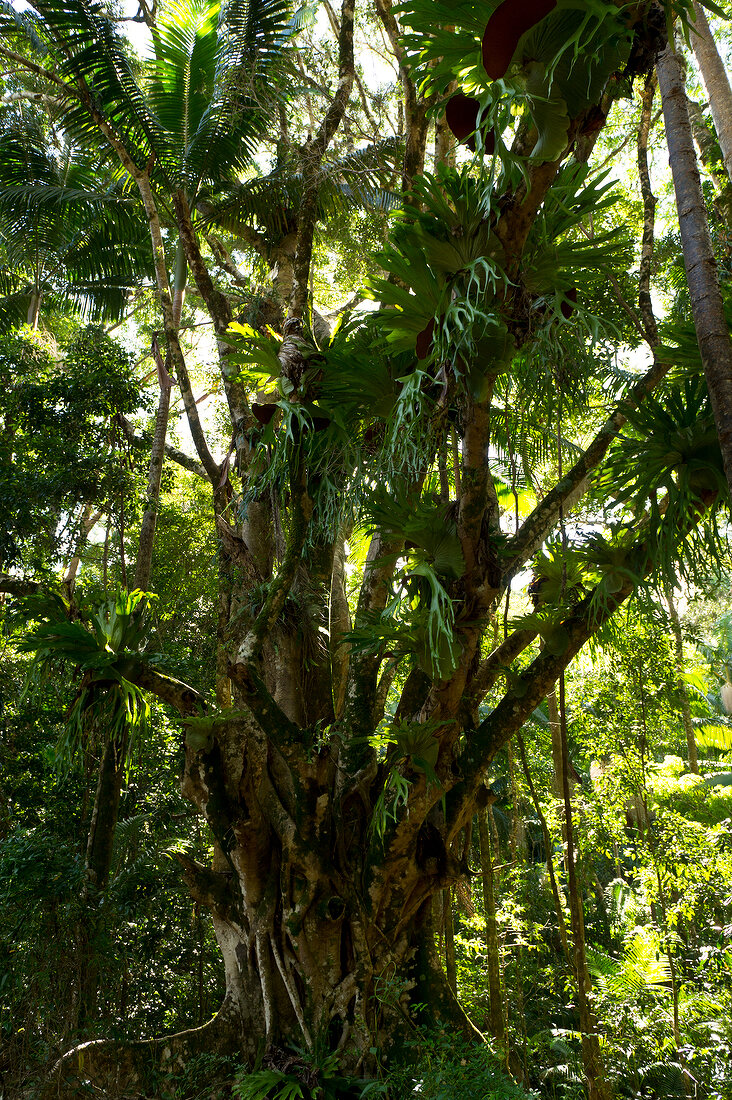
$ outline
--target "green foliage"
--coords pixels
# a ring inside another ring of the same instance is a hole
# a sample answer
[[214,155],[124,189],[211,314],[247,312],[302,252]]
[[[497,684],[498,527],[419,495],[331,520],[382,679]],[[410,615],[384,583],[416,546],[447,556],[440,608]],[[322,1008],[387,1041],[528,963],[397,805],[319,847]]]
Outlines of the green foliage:
[[126,310],[130,291],[153,272],[148,228],[114,172],[100,174],[98,157],[91,149],[51,142],[46,119],[25,109],[21,114],[6,110],[0,117],[0,268],[4,274],[0,306],[0,331],[25,322],[42,302],[44,318],[74,307],[86,320],[118,320]]
[[[62,775],[54,765],[56,735],[64,720],[66,685],[41,691],[32,708],[19,704],[20,685],[28,657],[19,657],[6,633],[0,681],[0,769],[2,773],[2,805],[9,807],[9,819],[0,819],[0,1036],[5,1080],[31,1083],[57,1058],[57,1042],[75,1042],[81,935],[88,914],[83,903],[85,850],[96,781],[95,763],[87,754],[84,768]],[[201,843],[179,788],[179,732],[166,721],[161,707],[152,705],[154,743],[141,746],[134,771],[123,787],[109,886],[101,909],[94,912],[97,930],[93,945],[101,979],[94,1031],[140,1038],[207,1019],[218,1007],[221,991],[221,967],[211,923],[204,914],[194,914],[175,863],[163,854],[173,838],[186,833],[188,853],[201,860],[208,857],[206,842]]]
[[600,979],[600,988],[606,990],[618,999],[630,999],[641,995],[664,996],[668,993],[671,975],[668,959],[663,953],[658,934],[654,929],[635,928],[625,937],[621,957],[616,961],[592,952],[589,959]]
[[243,1070],[237,1074],[231,1094],[238,1100],[342,1100],[358,1100],[362,1098],[387,1095],[386,1085],[382,1082],[363,1078],[343,1076],[339,1070],[339,1056],[335,1053],[322,1054],[317,1052],[298,1052],[283,1060],[285,1069],[263,1068],[250,1072]]
[[[560,0],[551,13],[526,30],[515,42],[507,73],[492,82],[481,59],[481,42],[491,39],[490,18],[499,6],[499,0],[493,0],[477,10],[472,2],[431,4],[429,17],[424,0],[404,0],[399,9],[404,23],[416,32],[405,38],[423,90],[443,92],[456,76],[463,90],[480,97],[483,124],[502,136],[508,117],[528,111],[538,132],[538,141],[531,158],[537,161],[557,159],[568,145],[569,110],[574,116],[596,101],[611,74],[622,67],[630,52],[630,33],[615,4],[594,0],[590,4],[576,0]],[[504,165],[511,163],[512,157],[499,137],[495,144]],[[428,37],[421,32],[426,24],[435,28]]]
[[538,1094],[525,1091],[509,1079],[505,1073],[502,1057],[487,1044],[470,1044],[454,1034],[442,1031],[419,1036],[407,1049],[413,1058],[406,1066],[392,1066],[389,1079],[394,1100],[408,1100],[412,1097],[423,1097],[427,1100],[488,1100],[525,1100]]
[[276,88],[276,67],[282,65],[287,40],[292,31],[290,0],[259,0],[255,3],[211,3],[206,0],[183,0],[169,8],[157,25],[154,36],[155,56],[153,75],[148,94],[151,112],[162,130],[155,143],[169,187],[184,186],[191,198],[204,183],[214,184],[233,179],[253,155],[256,139],[263,134],[274,101],[267,99]]
[[[150,706],[144,692],[125,675],[139,659],[150,630],[149,616],[150,596],[136,589],[131,593],[119,592],[116,598],[108,600],[91,614],[91,630],[78,622],[52,620],[34,627],[21,644],[21,649],[35,654],[30,680],[35,683],[60,673],[70,664],[82,673],[82,681],[68,716],[67,725],[57,745],[58,762],[62,768],[69,769],[96,729],[102,729],[106,737],[127,749],[128,741],[142,738],[149,728]],[[151,661],[148,653],[144,659]]]
[[130,414],[142,404],[138,387],[133,381],[130,356],[97,326],[80,329],[61,353],[38,336],[26,335],[0,337],[0,469],[0,566],[20,562],[43,573],[52,560],[72,549],[77,538],[82,509],[87,505],[116,512],[132,487],[132,478],[117,440],[115,418],[118,413]]
[[536,608],[561,605],[565,607],[574,603],[584,594],[587,577],[582,558],[570,548],[555,542],[547,544],[545,550],[538,554],[533,563],[533,576],[529,591]]
[[[453,170],[441,169],[436,177],[424,177],[417,185],[423,208],[407,207],[394,233],[394,243],[377,260],[392,279],[371,278],[370,291],[383,307],[378,320],[391,349],[414,350],[419,358],[440,361],[447,360],[473,391],[481,388],[480,379],[509,365],[514,348],[496,301],[509,284],[503,268],[502,248],[490,228],[490,180],[487,172],[474,177],[467,169]],[[424,349],[418,339],[423,333]]]

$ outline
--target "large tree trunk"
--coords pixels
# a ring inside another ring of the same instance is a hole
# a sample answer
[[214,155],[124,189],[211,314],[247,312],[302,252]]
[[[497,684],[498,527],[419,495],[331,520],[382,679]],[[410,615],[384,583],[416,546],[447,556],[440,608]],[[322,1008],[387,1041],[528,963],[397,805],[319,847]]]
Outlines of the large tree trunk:
[[214,743],[206,753],[187,752],[184,792],[205,812],[219,846],[213,870],[182,859],[192,897],[210,909],[226,969],[227,995],[240,1012],[242,1053],[252,1059],[262,1044],[312,1047],[323,1041],[340,1052],[352,1071],[370,1064],[370,1048],[387,1046],[402,1024],[414,982],[423,987],[435,975],[415,972],[421,932],[431,926],[432,897],[458,878],[436,826],[424,826],[416,846],[384,868],[379,857],[382,843],[363,812],[371,784],[378,785],[377,769],[338,800],[333,797],[334,763],[330,749],[308,752],[304,746],[283,739],[253,752],[252,730],[238,722],[217,723]]
[[673,178],[692,313],[719,439],[728,484],[732,487],[732,346],[717,278],[717,266],[714,258],[687,108],[682,69],[673,47],[668,46],[658,58],[657,70],[662,99],[671,168]]
[[710,107],[722,154],[723,162],[728,177],[732,182],[732,90],[727,72],[712,35],[704,9],[698,0],[694,0],[695,21],[690,34],[690,40],[708,96]]

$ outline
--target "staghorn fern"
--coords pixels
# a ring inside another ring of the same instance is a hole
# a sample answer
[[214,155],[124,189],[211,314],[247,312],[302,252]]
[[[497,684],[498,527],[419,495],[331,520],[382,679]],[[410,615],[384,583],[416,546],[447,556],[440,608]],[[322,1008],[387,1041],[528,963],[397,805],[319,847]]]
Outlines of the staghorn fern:
[[133,666],[143,659],[154,659],[151,654],[141,655],[149,634],[150,595],[135,589],[132,593],[122,591],[93,611],[89,629],[81,623],[53,618],[35,627],[21,643],[22,650],[35,654],[25,690],[61,673],[70,665],[82,675],[81,683],[67,715],[67,721],[56,747],[57,764],[68,771],[83,749],[100,729],[109,740],[127,748],[130,742],[142,737],[149,727],[150,709],[144,693],[126,677]]

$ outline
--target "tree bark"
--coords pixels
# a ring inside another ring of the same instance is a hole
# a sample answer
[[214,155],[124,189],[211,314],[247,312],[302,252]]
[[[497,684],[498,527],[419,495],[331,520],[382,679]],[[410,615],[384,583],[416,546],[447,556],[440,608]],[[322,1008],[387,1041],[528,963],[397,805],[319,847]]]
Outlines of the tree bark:
[[[171,362],[170,353],[166,352],[166,363],[162,361],[155,337],[153,353],[156,358],[160,393],[150,457],[145,510],[143,514],[139,539],[134,584],[134,588],[146,591],[150,583],[162,472],[164,461],[171,393],[173,381],[170,375]],[[177,328],[180,324],[185,290],[185,258],[179,245],[173,297],[173,319]]]
[[99,962],[97,938],[103,916],[100,912],[99,902],[108,884],[111,868],[114,839],[117,824],[127,748],[126,738],[121,743],[107,740],[100,767],[88,837],[85,865],[86,879],[83,892],[85,914],[78,930],[79,952],[79,979],[78,1024],[83,1030],[92,1025],[95,1018],[99,978]]
[[101,510],[92,511],[92,504],[86,504],[81,519],[79,532],[73,554],[65,570],[62,583],[65,591],[70,599],[73,592],[84,546],[91,531],[103,514]]
[[402,177],[402,188],[406,195],[412,190],[413,181],[423,174],[424,168],[428,126],[427,111],[430,103],[420,97],[415,83],[411,76],[405,50],[401,40],[401,32],[392,8],[392,0],[375,0],[376,9],[390,43],[398,64],[403,96],[406,128],[405,139],[405,150]]
[[[572,966],[572,960],[567,933],[564,908],[557,880],[554,866],[553,845],[546,818],[543,812],[530,771],[523,741],[521,735],[517,733],[517,742],[523,770],[537,817],[539,821],[545,848],[546,862],[557,918],[560,938],[564,954],[568,964]],[[559,793],[558,797],[563,799],[562,778],[563,770],[558,779]],[[563,758],[560,745],[560,756],[563,768]],[[558,735],[561,742],[561,729]]]
[[486,944],[488,979],[491,1035],[500,1043],[505,1041],[505,1032],[499,943],[498,939],[495,898],[495,881],[493,855],[487,818],[491,811],[489,807],[477,811],[486,931]]
[[671,168],[674,185],[691,306],[703,366],[715,419],[728,485],[732,488],[732,348],[717,276],[717,266],[714,258],[687,108],[682,69],[673,48],[668,46],[658,58],[657,70],[662,99]]
[[451,887],[442,890],[442,912],[444,935],[445,974],[449,986],[453,994],[457,997],[457,975],[454,930],[454,911]]
[[639,279],[639,309],[648,344],[653,349],[658,343],[658,330],[653,308],[650,290],[655,228],[655,213],[657,201],[652,191],[648,161],[648,144],[656,79],[652,74],[647,78],[643,89],[641,103],[642,107],[637,142],[637,158],[644,213]]
[[690,773],[699,774],[698,757],[690,706],[688,686],[683,677],[684,668],[683,645],[683,637],[681,625],[672,587],[668,584],[665,589],[665,595],[668,608],[674,642],[674,652],[677,675],[677,686],[681,716],[687,744],[687,760]]
[[717,189],[717,193],[714,204],[726,232],[728,250],[730,235],[732,231],[732,184],[725,172],[721,171],[721,153],[718,143],[708,126],[701,105],[687,97],[687,107],[693,135],[702,164],[712,178]]
[[573,942],[573,957],[577,986],[579,1015],[584,1068],[589,1100],[611,1100],[612,1091],[606,1077],[597,1031],[589,999],[591,982],[587,964],[583,905],[577,882],[574,829],[573,825],[568,755],[564,677],[562,672],[559,685],[559,709],[562,749],[562,780],[566,850],[567,885]]
[[726,69],[711,32],[704,8],[698,1],[693,0],[695,22],[691,27],[690,40],[703,80],[722,153],[723,162],[728,178],[732,183],[732,89]]

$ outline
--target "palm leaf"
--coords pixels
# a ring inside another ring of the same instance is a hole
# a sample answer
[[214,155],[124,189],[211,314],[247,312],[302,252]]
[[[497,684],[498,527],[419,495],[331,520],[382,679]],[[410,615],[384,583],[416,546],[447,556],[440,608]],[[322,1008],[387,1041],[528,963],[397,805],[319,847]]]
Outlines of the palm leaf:
[[[94,0],[43,0],[36,5],[54,42],[61,43],[56,52],[57,72],[73,85],[81,80],[98,107],[111,124],[125,145],[129,154],[139,167],[143,168],[154,151],[159,158],[165,153],[160,124],[151,110],[133,72],[128,53],[129,47],[101,5]],[[69,111],[65,118],[66,123],[96,136],[96,125],[90,117],[86,106],[82,101],[77,108]]]

